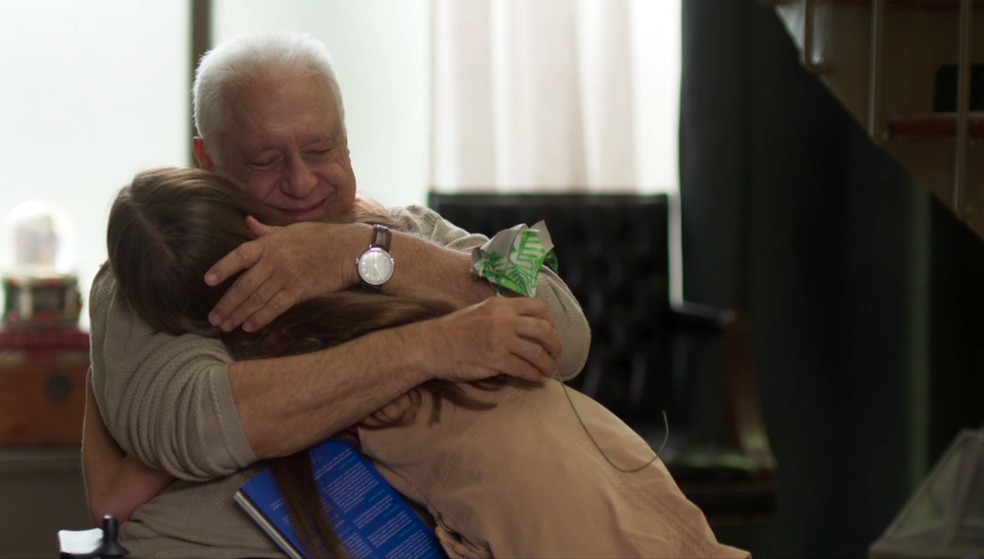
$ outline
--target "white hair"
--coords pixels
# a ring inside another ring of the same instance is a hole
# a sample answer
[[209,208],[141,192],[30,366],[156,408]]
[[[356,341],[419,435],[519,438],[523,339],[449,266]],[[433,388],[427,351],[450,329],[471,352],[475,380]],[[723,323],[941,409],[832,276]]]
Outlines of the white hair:
[[276,76],[305,74],[313,71],[323,78],[331,93],[344,126],[344,110],[341,93],[329,52],[323,43],[307,34],[299,33],[272,32],[242,35],[220,44],[203,55],[197,68],[193,88],[194,119],[198,136],[209,143],[212,152],[221,151],[231,125],[231,95],[244,86],[265,81]]

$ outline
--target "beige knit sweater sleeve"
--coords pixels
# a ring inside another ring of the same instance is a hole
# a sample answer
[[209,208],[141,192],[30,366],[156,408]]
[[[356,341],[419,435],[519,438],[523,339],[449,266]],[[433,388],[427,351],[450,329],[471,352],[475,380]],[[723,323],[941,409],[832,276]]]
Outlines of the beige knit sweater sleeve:
[[231,359],[220,341],[192,335],[172,336],[155,331],[134,313],[118,291],[115,278],[108,265],[102,268],[94,280],[90,294],[91,356],[93,371],[93,391],[107,427],[124,450],[146,463],[186,480],[206,480],[232,473],[258,460],[247,440],[236,410],[228,378],[228,369]]

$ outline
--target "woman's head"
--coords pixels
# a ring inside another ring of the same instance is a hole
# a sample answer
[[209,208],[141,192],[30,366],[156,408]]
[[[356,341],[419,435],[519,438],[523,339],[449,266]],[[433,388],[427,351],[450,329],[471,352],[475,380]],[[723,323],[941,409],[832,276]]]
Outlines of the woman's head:
[[228,252],[254,237],[243,220],[248,213],[267,221],[263,207],[250,200],[237,186],[217,174],[197,169],[163,168],[140,173],[119,194],[111,209],[107,237],[109,261],[125,298],[150,324],[159,330],[174,334],[189,332],[207,335],[216,335],[218,331],[207,322],[208,313],[224,292],[229,283],[210,288],[203,280],[205,271]]

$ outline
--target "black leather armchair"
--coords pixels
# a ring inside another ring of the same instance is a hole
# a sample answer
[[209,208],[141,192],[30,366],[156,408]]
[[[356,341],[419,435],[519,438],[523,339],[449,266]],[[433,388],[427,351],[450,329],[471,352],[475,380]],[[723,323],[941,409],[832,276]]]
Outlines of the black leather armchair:
[[715,524],[756,521],[769,518],[775,506],[775,464],[760,411],[754,377],[748,323],[735,311],[685,303],[672,305],[669,294],[669,199],[662,194],[455,194],[431,192],[428,205],[461,228],[490,235],[519,223],[531,225],[543,218],[553,238],[560,273],[582,305],[592,329],[592,345],[586,367],[571,384],[599,401],[628,423],[658,450],[665,437],[663,411],[669,418],[669,438],[660,456],[684,491]]

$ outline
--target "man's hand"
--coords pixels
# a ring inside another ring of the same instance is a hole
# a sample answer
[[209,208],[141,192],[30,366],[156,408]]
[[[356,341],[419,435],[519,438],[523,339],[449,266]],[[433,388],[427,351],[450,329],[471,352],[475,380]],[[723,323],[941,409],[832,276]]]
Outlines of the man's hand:
[[244,243],[221,259],[206,272],[205,280],[208,285],[217,285],[239,272],[245,271],[230,287],[209,315],[210,322],[228,332],[241,325],[245,331],[254,331],[267,325],[293,305],[317,295],[346,289],[358,281],[354,259],[349,257],[345,242],[350,239],[353,247],[358,243],[365,244],[370,236],[367,226],[359,224],[296,223],[285,227],[266,226],[250,216],[245,220],[258,239]]
[[478,380],[501,374],[517,377],[536,382],[542,382],[557,375],[555,362],[562,349],[561,339],[555,328],[554,321],[545,304],[540,300],[528,298],[489,298],[482,302],[462,309],[443,317],[418,324],[428,330],[424,335],[430,343],[423,344],[434,349],[434,354],[427,359],[433,377],[456,381]]

